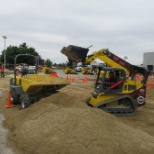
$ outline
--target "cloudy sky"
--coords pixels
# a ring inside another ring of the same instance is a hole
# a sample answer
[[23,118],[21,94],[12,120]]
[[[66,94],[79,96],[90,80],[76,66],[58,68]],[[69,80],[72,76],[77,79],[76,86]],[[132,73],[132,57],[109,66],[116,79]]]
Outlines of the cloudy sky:
[[[143,52],[154,52],[154,0],[75,0],[4,0],[0,0],[0,35],[3,36],[7,36],[6,46],[18,46],[26,41],[28,47],[34,47],[37,52],[45,59],[49,59],[54,62],[59,63],[67,61],[67,57],[60,52],[63,46],[74,45],[82,47],[86,47],[93,45],[90,49],[89,54],[102,48],[108,48],[112,52],[122,58],[127,55],[128,59],[126,60],[134,64],[139,64],[143,63]],[[0,42],[0,51],[4,50],[4,39],[1,36]]]

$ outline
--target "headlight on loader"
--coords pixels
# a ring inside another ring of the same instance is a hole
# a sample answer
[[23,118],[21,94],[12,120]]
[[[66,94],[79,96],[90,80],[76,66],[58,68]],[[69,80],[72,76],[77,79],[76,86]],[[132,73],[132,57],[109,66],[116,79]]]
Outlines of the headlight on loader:
[[143,93],[146,91],[144,89],[139,89],[141,90],[138,92]]

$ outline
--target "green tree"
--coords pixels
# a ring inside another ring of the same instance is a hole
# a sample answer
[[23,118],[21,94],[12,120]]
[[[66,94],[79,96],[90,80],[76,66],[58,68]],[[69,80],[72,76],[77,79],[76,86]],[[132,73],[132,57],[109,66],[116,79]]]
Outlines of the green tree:
[[59,63],[58,66],[60,68],[65,68],[67,65],[67,63]]
[[28,47],[25,42],[18,47],[22,48],[28,48]]
[[55,63],[52,65],[55,67],[57,67],[57,64]]
[[52,61],[50,59],[46,59],[48,60],[45,60],[45,65],[50,68],[52,65]]
[[[41,56],[36,52],[34,48],[30,47],[27,46],[26,43],[22,43],[24,44],[19,45],[19,47],[15,46],[11,46],[11,45],[8,47],[7,48],[5,51],[6,57],[6,63],[13,64],[14,64],[14,59],[16,55],[21,54],[30,54],[35,56],[39,56],[41,60]],[[32,57],[25,56],[21,56],[21,57],[17,59],[17,63],[26,63],[32,65],[36,64],[35,63],[34,58]],[[2,52],[1,58],[1,62],[5,63],[4,62],[4,49]]]

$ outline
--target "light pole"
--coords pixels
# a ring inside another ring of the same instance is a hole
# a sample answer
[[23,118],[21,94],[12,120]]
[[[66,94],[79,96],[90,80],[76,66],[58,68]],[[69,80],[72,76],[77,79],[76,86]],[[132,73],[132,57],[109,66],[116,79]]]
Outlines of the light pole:
[[6,63],[6,41],[7,37],[6,36],[2,36],[4,39],[4,69],[5,71]]

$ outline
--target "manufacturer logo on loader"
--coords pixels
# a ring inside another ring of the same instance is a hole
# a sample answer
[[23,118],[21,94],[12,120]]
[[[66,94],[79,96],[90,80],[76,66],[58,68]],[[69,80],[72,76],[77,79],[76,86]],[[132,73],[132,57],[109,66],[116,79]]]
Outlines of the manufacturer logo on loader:
[[139,96],[137,99],[138,104],[142,105],[145,101],[145,98],[143,96]]

